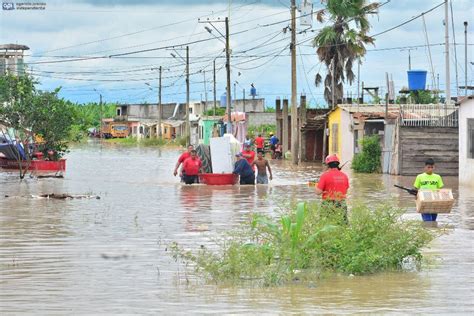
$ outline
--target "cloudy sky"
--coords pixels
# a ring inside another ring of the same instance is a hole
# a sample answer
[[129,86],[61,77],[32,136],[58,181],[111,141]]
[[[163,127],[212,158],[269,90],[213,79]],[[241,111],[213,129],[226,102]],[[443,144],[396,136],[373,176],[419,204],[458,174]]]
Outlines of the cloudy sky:
[[[238,97],[254,83],[260,96],[265,97],[267,105],[273,105],[276,97],[289,97],[291,92],[289,47],[290,33],[282,31],[289,25],[289,0],[231,0],[230,9],[228,0],[76,0],[64,1],[42,0],[46,5],[44,10],[1,10],[0,15],[0,44],[15,43],[30,46],[25,62],[29,63],[30,71],[40,80],[43,90],[62,86],[62,96],[73,101],[81,102],[96,101],[101,93],[106,101],[131,102],[157,102],[158,66],[163,66],[163,102],[185,101],[184,63],[178,55],[185,56],[185,52],[179,45],[190,45],[191,100],[205,99],[207,90],[208,99],[212,100],[212,62],[216,59],[218,99],[225,89],[224,46],[220,34],[215,30],[210,34],[203,28],[213,26],[198,21],[222,19],[230,13],[230,25],[232,56],[232,81],[235,85]],[[386,71],[392,75],[397,90],[407,85],[408,53],[407,48],[411,47],[412,69],[424,69],[430,72],[427,82],[432,85],[431,69],[426,44],[429,40],[435,80],[439,74],[440,88],[445,89],[444,36],[444,8],[441,6],[425,15],[426,36],[421,18],[377,36],[375,46],[369,48],[361,69],[360,79],[367,86],[380,86],[384,92]],[[312,105],[325,103],[322,95],[323,87],[314,87],[314,77],[318,71],[324,76],[325,68],[320,65],[311,44],[311,39],[323,25],[313,21],[312,28],[298,34],[298,92],[306,94]],[[371,34],[376,34],[390,29],[440,4],[443,0],[393,0],[381,7],[379,15],[371,18],[372,28]],[[464,21],[469,21],[468,42],[473,43],[474,8],[471,0],[452,0],[460,85],[464,85]],[[454,47],[451,45],[451,94],[456,96],[456,83]],[[474,79],[472,45],[468,45],[468,80],[471,85]],[[346,95],[357,96],[357,82],[353,86],[345,85]],[[212,23],[221,33],[225,32],[224,23]],[[315,0],[315,10],[321,8],[320,1]],[[300,25],[298,32],[308,28]]]

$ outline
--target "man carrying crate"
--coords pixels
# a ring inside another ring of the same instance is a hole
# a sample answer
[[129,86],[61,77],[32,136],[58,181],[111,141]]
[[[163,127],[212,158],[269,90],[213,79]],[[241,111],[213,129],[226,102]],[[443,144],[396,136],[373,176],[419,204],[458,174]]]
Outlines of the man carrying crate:
[[[414,183],[414,187],[419,190],[421,189],[430,190],[434,190],[441,189],[444,185],[441,176],[437,174],[433,173],[435,163],[433,159],[430,158],[425,161],[424,173],[417,175],[416,179]],[[423,221],[436,221],[437,217],[437,213],[421,213]]]

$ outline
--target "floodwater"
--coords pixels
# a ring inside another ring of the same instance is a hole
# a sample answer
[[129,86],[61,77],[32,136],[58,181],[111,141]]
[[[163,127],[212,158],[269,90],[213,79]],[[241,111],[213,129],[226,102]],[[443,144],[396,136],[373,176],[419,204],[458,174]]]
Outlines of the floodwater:
[[[444,178],[446,186],[453,188],[457,201],[451,214],[438,216],[440,226],[447,224],[449,233],[435,240],[425,252],[430,261],[421,271],[386,273],[367,276],[334,276],[314,284],[297,284],[273,288],[233,287],[207,284],[185,273],[183,267],[176,264],[165,248],[173,240],[189,248],[198,248],[212,237],[237,225],[246,219],[249,212],[275,213],[279,204],[292,200],[316,199],[311,188],[305,182],[321,173],[321,165],[308,164],[295,168],[286,162],[271,160],[275,179],[269,186],[243,187],[236,186],[214,187],[201,185],[184,186],[171,174],[179,153],[177,149],[122,147],[92,143],[74,147],[68,157],[65,179],[28,179],[20,184],[15,173],[0,172],[0,313],[5,314],[211,314],[284,314],[411,313],[474,314],[474,189],[458,188],[457,178]],[[373,203],[386,199],[408,208],[407,218],[417,218],[412,197],[394,188],[393,184],[411,185],[413,178],[382,175],[351,175],[351,200],[364,200]],[[47,193],[96,194],[101,199],[48,200],[31,198],[30,196]]]

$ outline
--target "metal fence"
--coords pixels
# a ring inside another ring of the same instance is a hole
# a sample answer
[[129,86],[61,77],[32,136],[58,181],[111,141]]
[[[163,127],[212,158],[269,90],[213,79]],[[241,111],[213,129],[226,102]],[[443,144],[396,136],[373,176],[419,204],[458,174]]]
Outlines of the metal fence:
[[406,104],[404,105],[400,105],[400,126],[426,127],[458,127],[458,107],[453,105],[433,104]]

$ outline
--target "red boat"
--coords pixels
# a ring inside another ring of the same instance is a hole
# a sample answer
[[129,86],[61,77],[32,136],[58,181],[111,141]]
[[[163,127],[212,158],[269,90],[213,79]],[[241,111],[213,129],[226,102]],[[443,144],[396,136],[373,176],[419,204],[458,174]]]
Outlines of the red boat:
[[200,183],[206,184],[209,185],[234,185],[238,182],[239,178],[238,174],[228,173],[217,174],[211,173],[202,173],[204,174],[199,174],[199,179]]
[[[66,159],[61,159],[57,161],[44,160],[40,159],[35,159],[30,161],[29,170],[34,171],[60,172],[65,172],[66,166]],[[0,157],[0,167],[6,169],[19,169],[19,165],[17,160],[8,159],[4,157]],[[26,169],[27,161],[22,161],[22,167]]]

